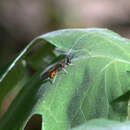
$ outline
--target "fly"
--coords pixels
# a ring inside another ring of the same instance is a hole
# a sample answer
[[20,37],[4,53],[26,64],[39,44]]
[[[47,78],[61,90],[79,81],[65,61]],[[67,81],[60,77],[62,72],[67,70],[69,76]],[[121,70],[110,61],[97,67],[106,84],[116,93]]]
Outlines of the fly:
[[53,65],[45,71],[42,73],[40,77],[43,79],[50,78],[48,79],[53,79],[58,71],[62,70],[62,69],[66,72],[67,72],[64,68],[71,63],[71,59],[68,55],[70,54],[72,50],[76,45],[77,43],[78,45],[79,41],[87,34],[82,35],[79,39],[78,38],[69,50],[68,53],[64,58],[65,59],[63,59],[57,63]]
[[42,73],[40,77],[43,79],[50,78],[48,79],[53,79],[58,71],[62,70],[62,68],[65,72],[64,68],[71,63],[71,59],[70,58],[66,56],[66,57],[57,63],[53,65],[44,72]]

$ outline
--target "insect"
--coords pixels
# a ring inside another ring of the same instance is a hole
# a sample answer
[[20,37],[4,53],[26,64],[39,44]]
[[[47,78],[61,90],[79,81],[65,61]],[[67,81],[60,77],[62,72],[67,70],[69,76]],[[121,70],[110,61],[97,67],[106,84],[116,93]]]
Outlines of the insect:
[[47,70],[42,73],[40,77],[43,79],[47,78],[52,79],[55,77],[56,73],[62,69],[66,72],[68,72],[64,70],[65,66],[69,65],[71,63],[71,59],[73,59],[68,56],[71,52],[72,50],[76,45],[77,43],[78,45],[79,41],[87,34],[83,34],[82,36],[78,38],[69,50],[67,55],[65,55],[63,59],[49,67]]
[[[67,56],[66,55],[63,59],[49,67],[47,70],[42,73],[40,77],[43,79],[45,79],[49,77],[51,79],[53,79],[58,71],[59,71],[65,68],[65,66],[69,65],[71,63],[71,59]],[[64,71],[65,71],[65,70],[64,69]]]

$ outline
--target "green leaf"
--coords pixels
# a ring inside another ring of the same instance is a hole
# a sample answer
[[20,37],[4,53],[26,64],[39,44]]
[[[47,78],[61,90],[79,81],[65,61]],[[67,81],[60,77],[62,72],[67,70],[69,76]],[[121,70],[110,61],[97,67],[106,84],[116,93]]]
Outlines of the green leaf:
[[[24,86],[17,96],[16,97],[13,102],[9,108],[9,109],[0,120],[0,130],[22,130],[27,120],[32,114],[41,97],[43,97],[43,93],[44,95],[46,91],[45,90],[49,88],[42,86],[42,85],[44,81],[41,80],[39,76],[39,73],[36,73]],[[44,83],[47,84],[49,83]]]
[[92,120],[79,126],[72,129],[70,130],[126,130],[130,129],[130,122],[121,123],[116,121],[107,120],[103,119],[94,119],[96,120]]
[[7,75],[15,66],[18,62],[20,62],[25,55],[26,54],[32,49],[32,47],[38,43],[43,40],[44,39],[42,39],[39,37],[36,38],[29,43],[19,54],[20,55],[18,55],[4,68],[5,69],[1,71],[0,76],[0,82],[4,81],[3,80]]
[[[17,86],[18,86],[17,89],[18,90],[20,90],[21,86],[23,82],[21,84],[21,80],[22,82],[25,76],[26,70],[24,66],[22,65],[24,64],[19,63],[21,64],[17,64],[14,68],[12,68],[8,74],[2,81],[0,84],[0,93],[1,91],[0,96],[0,108],[1,106],[1,105],[5,97],[5,95],[6,97],[8,93]],[[7,70],[4,68],[0,70],[2,71],[1,72],[3,71],[4,72]],[[8,68],[10,64],[5,67]]]
[[36,111],[43,116],[43,129],[51,130],[54,129],[61,130],[65,130],[70,127],[74,127],[79,124],[91,119],[98,118],[102,118],[118,120],[126,120],[127,116],[127,101],[122,102],[122,101],[111,103],[116,99],[130,90],[129,83],[130,85],[130,79],[127,73],[130,69],[130,56],[129,52],[130,48],[130,41],[127,39],[121,37],[117,34],[110,31],[106,29],[70,29],[66,30],[62,30],[43,35],[43,37],[51,43],[64,50],[68,50],[68,56],[73,57],[72,62],[73,66],[67,66],[66,69],[69,73],[65,75],[63,71],[58,72],[55,83],[52,86],[48,94],[43,100]]
[[[66,130],[72,128],[81,124],[91,119],[98,118],[102,118],[118,120],[126,120],[127,116],[127,101],[121,101],[113,102],[118,98],[126,93],[130,90],[129,86],[130,82],[128,71],[130,71],[130,56],[129,52],[130,48],[130,41],[109,30],[105,29],[68,29],[64,30],[61,30],[39,36],[30,43],[17,59],[19,60],[26,52],[26,51],[31,49],[32,45],[36,44],[42,40],[46,40],[59,49],[66,52],[66,55],[70,58],[73,65],[66,66],[67,74],[62,70],[56,73],[56,79],[54,83],[47,82],[42,84],[40,77],[40,72],[26,84],[22,90],[16,98],[10,107],[8,111],[3,117],[0,122],[1,130],[6,130],[5,127],[6,126],[10,129],[15,130],[22,129],[27,120],[31,115],[36,113],[41,114],[43,118],[42,129],[45,130]],[[42,78],[43,82],[46,80]],[[11,120],[13,116],[14,120]]]
[[[26,64],[29,64],[30,66],[30,60],[28,60],[27,55],[32,48],[41,41],[44,39],[37,38],[35,39],[28,44],[17,56],[13,58],[11,62],[2,68],[0,68],[0,93],[1,91],[0,100],[0,112],[1,110],[1,106],[5,97],[7,96],[10,91],[17,87],[18,87],[17,90],[19,90],[22,85],[24,85],[25,80],[26,82],[25,76],[27,79],[28,75],[28,71],[26,67],[27,67]],[[32,59],[36,60],[33,62],[35,63],[37,62],[38,67],[36,67],[36,64],[34,64],[36,68],[41,67],[41,63],[40,60],[42,61],[41,57],[38,60],[38,56],[41,55],[41,52],[45,50],[45,48],[43,50],[42,48],[41,46],[39,53],[40,51],[40,53],[39,55],[38,52],[36,56],[35,54]],[[45,54],[41,56],[43,56],[45,56],[48,54],[44,53]],[[44,45],[46,46],[44,47],[48,46],[50,45]],[[51,51],[53,49],[51,46]],[[49,50],[50,48],[48,48],[48,52]],[[42,62],[42,64],[44,63],[46,62]],[[50,54],[53,55],[55,54]],[[45,68],[45,63],[44,66]],[[39,65],[38,63],[39,61]],[[21,82],[22,80],[22,84]]]
[[0,96],[1,96],[0,99],[0,108],[1,106],[1,105],[5,96],[7,96],[8,93],[13,89],[14,89],[20,80],[22,80],[22,79],[24,76],[26,69],[25,71],[25,66],[22,64],[23,60],[22,60],[25,54],[29,53],[28,52],[35,44],[40,42],[40,41],[39,37],[38,39],[34,39],[34,41],[30,42],[31,43],[27,45],[23,50],[23,51],[20,52],[19,55],[18,55],[14,58],[13,58],[11,62],[2,68],[0,70],[0,92],[2,92]]
[[50,44],[46,44],[48,43],[44,44],[43,46],[40,46],[39,51],[38,49],[35,53],[34,51],[34,54],[30,56],[26,56],[26,58],[25,58],[27,62],[30,66],[36,70],[39,70],[39,67],[41,69],[46,67],[44,66],[46,66],[52,62],[56,57],[54,53],[54,46],[53,46]]

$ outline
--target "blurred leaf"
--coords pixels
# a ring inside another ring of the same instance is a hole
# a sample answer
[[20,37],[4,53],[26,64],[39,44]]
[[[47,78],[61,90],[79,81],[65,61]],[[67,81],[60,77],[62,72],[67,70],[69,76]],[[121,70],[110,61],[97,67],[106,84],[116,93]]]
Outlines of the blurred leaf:
[[85,123],[78,127],[76,127],[70,130],[129,130],[130,128],[130,122],[121,123],[116,121],[107,120],[103,119],[94,119],[96,120],[92,120],[86,123]]
[[39,73],[36,73],[32,78],[32,79],[27,82],[19,93],[16,97],[13,102],[9,108],[9,109],[0,120],[0,130],[22,130],[22,129],[27,121],[27,120],[31,115],[40,99],[44,95],[46,91],[44,91],[50,87],[47,88],[48,84],[48,82],[46,86],[47,87],[42,86],[43,81],[40,78]]
[[[3,101],[3,100],[12,89],[14,89],[21,80],[25,80],[23,78],[25,77],[27,73],[26,67],[27,66],[22,63],[23,62],[27,62],[21,59],[25,57],[25,56],[31,49],[36,43],[38,43],[44,39],[37,38],[35,39],[26,46],[21,53],[14,58],[11,62],[2,68],[0,70],[0,93],[1,91],[0,96],[0,108],[1,106],[1,105]],[[38,60],[38,57],[37,57],[36,56],[35,60],[37,59]],[[35,63],[38,62],[36,61],[35,61]],[[17,86],[19,87],[21,86]],[[17,88],[19,89],[21,88]],[[44,49],[45,51],[45,48]]]
[[5,68],[4,66],[4,70],[3,68],[0,74],[0,82],[4,81],[3,80],[13,67],[15,67],[16,64],[21,61],[21,60],[25,54],[27,54],[28,51],[37,43],[38,43],[44,39],[40,39],[40,37],[39,37],[35,39],[28,44],[21,52],[20,54],[19,52],[19,56],[18,54]]
[[0,93],[1,91],[0,96],[0,106],[1,108],[1,104],[4,98],[9,92],[10,91],[14,88],[19,81],[23,78],[23,74],[25,73],[25,69],[21,62],[23,57],[36,43],[40,41],[40,39],[37,40],[36,38],[34,41],[30,42],[31,43],[27,45],[20,54],[15,57],[11,62],[2,68],[0,70]]
[[[3,100],[10,90],[12,90],[15,86],[19,84],[21,80],[24,78],[26,69],[25,68],[23,65],[24,64],[18,64],[14,67],[16,68],[12,68],[9,73],[3,80],[0,84],[0,108]],[[4,73],[4,71],[6,69],[2,69]],[[18,87],[18,89],[20,89],[20,85]]]
[[[40,78],[40,74],[38,74],[31,80],[26,84],[22,90],[16,98],[13,103],[10,107],[8,112],[4,115],[0,122],[1,130],[7,126],[7,129],[18,130],[18,128],[22,128],[24,124],[27,120],[32,114],[37,113],[42,115],[43,119],[42,130],[67,130],[68,128],[72,128],[88,120],[96,118],[103,118],[119,120],[125,120],[127,116],[127,101],[120,101],[113,103],[112,102],[129,91],[130,78],[127,72],[130,71],[130,56],[129,52],[130,48],[130,41],[127,39],[121,37],[117,34],[113,32],[106,29],[68,29],[64,30],[61,30],[50,33],[45,34],[38,37],[31,42],[27,48],[28,49],[38,41],[46,40],[58,48],[64,51],[68,50],[67,55],[72,58],[72,62],[73,66],[67,66],[66,69],[69,72],[66,74],[62,71],[57,72],[56,80],[52,85],[48,82],[44,83],[41,87],[42,82]],[[39,100],[42,96],[44,97],[40,100],[40,104],[37,104]],[[23,54],[26,52],[24,50]],[[43,78],[43,83],[45,80]]]

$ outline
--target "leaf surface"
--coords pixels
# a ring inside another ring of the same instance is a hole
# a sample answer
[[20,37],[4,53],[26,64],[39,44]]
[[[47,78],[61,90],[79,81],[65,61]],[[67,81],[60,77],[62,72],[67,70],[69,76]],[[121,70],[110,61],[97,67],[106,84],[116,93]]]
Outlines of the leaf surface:
[[129,130],[130,128],[130,122],[121,123],[116,121],[107,120],[103,119],[94,119],[96,120],[92,120],[79,126],[80,127],[76,127],[70,130],[118,130],[116,129],[121,130]]
[[49,42],[66,51],[68,56],[73,57],[72,62],[73,66],[67,66],[66,69],[69,72],[66,74],[62,71],[58,72],[55,83],[52,86],[47,96],[43,100],[37,109],[37,113],[43,114],[43,129],[47,129],[50,130],[54,129],[61,130],[65,130],[70,127],[74,127],[88,120],[96,118],[103,118],[117,120],[121,121],[126,120],[127,116],[127,105],[128,101],[121,101],[112,103],[113,101],[130,90],[129,83],[130,85],[130,79],[128,73],[127,73],[130,69],[130,55],[129,51],[130,47],[130,43],[129,40],[121,37],[117,34],[105,29],[70,29],[66,30],[62,30],[54,32],[44,35],[44,38]]
[[[127,116],[127,101],[123,101],[113,102],[121,96],[128,92],[130,90],[129,83],[130,85],[130,80],[128,72],[130,71],[130,41],[109,30],[105,29],[98,29],[69,29],[61,30],[45,34],[38,37],[31,42],[27,48],[31,50],[31,46],[40,41],[45,40],[55,46],[59,49],[66,52],[66,55],[70,58],[73,65],[66,66],[67,74],[62,70],[56,73],[56,78],[54,83],[52,84],[48,81],[44,83],[45,79],[40,79],[41,70],[36,76],[37,77],[31,79],[28,84],[24,85],[29,89],[23,89],[20,94],[20,98],[17,98],[14,102],[10,107],[9,110],[3,119],[1,123],[1,130],[4,128],[4,125],[14,128],[13,130],[20,128],[22,129],[29,116],[36,113],[41,114],[43,118],[42,129],[45,130],[66,130],[77,126],[91,119],[99,118],[103,118],[117,120],[121,121],[126,120]],[[10,118],[11,118],[10,113],[14,113],[15,111],[14,119],[18,121],[17,124],[17,128],[15,121],[13,121],[7,125]],[[25,108],[23,102],[28,104],[28,109]],[[22,113],[23,106],[25,114]],[[18,116],[21,111],[20,117]],[[22,95],[24,98],[21,99]],[[15,105],[17,107],[14,109]]]

